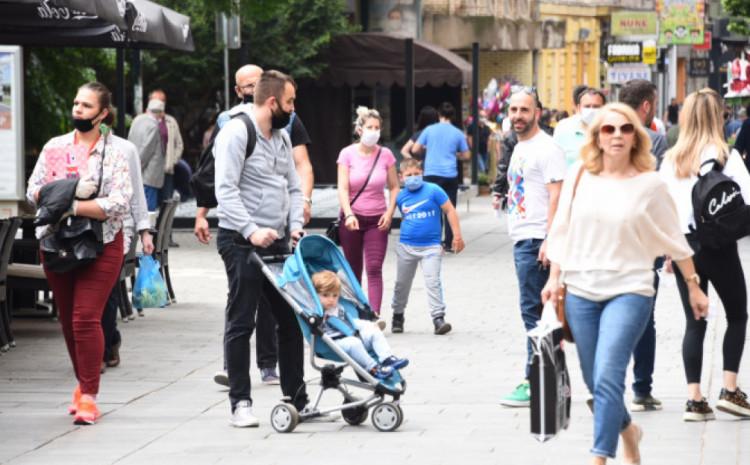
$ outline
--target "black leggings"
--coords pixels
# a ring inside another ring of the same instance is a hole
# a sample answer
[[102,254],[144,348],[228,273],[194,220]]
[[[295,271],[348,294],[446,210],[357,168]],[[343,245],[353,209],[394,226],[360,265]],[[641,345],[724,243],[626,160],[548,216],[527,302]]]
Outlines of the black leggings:
[[[736,243],[719,249],[702,248],[692,257],[701,280],[701,288],[707,293],[709,280],[717,293],[726,312],[727,326],[723,343],[723,370],[737,373],[740,363],[744,347],[747,319],[747,297],[745,281]],[[695,320],[689,303],[687,286],[679,270],[675,265],[674,269],[678,288],[686,317],[686,326],[682,351],[687,383],[700,383],[702,367],[703,345],[707,324],[705,319]],[[696,247],[688,235],[688,240],[695,251]]]

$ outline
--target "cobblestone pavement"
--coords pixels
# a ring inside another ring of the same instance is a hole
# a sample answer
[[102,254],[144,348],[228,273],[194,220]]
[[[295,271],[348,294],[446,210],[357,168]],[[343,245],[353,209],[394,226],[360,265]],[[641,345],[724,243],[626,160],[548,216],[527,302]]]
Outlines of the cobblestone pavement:
[[[225,390],[213,383],[212,374],[221,367],[221,347],[226,281],[215,246],[200,246],[187,231],[174,234],[181,247],[170,252],[178,303],[165,309],[147,310],[145,317],[119,325],[123,333],[122,365],[104,373],[99,401],[105,415],[95,427],[77,427],[64,411],[75,381],[57,322],[41,319],[15,320],[18,347],[0,357],[0,463],[19,464],[145,464],[228,463],[289,464],[467,464],[556,465],[588,463],[593,420],[585,405],[586,394],[573,345],[567,348],[574,398],[571,428],[544,445],[530,437],[528,409],[504,409],[498,403],[522,378],[525,348],[510,246],[503,221],[494,216],[485,196],[459,206],[467,248],[464,253],[445,257],[443,274],[448,305],[447,318],[455,329],[445,337],[433,336],[421,277],[417,276],[406,318],[406,333],[388,336],[396,354],[410,357],[412,364],[403,371],[410,387],[402,400],[405,421],[396,433],[378,433],[369,421],[356,428],[342,422],[302,424],[291,434],[275,434],[268,421],[270,410],[280,397],[278,386],[253,385],[254,406],[262,424],[256,429],[232,429],[228,424],[229,409]],[[750,461],[750,423],[719,413],[715,422],[690,424],[680,421],[686,395],[680,352],[684,319],[672,277],[662,285],[657,306],[658,343],[654,394],[664,402],[663,412],[633,414],[645,431],[642,452],[645,463],[668,465],[747,465]],[[703,386],[714,405],[721,385],[721,348],[724,318],[713,319],[706,338]],[[385,262],[384,317],[390,319],[389,305],[395,274],[395,255],[390,251]],[[750,389],[750,371],[746,360],[739,382]],[[741,243],[742,258],[750,258],[750,241]],[[342,400],[333,392],[324,398],[334,405]],[[396,231],[391,236],[390,249],[398,239]],[[251,376],[258,381],[258,370],[253,367]],[[311,379],[316,373],[308,367],[306,373]]]

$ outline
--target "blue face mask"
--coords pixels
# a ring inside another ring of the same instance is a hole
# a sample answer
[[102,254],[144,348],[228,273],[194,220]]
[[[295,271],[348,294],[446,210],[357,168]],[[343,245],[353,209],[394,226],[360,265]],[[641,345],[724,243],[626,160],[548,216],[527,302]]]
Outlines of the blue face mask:
[[405,178],[404,183],[406,188],[410,191],[415,191],[422,187],[423,183],[423,175],[416,175],[414,176],[410,176]]

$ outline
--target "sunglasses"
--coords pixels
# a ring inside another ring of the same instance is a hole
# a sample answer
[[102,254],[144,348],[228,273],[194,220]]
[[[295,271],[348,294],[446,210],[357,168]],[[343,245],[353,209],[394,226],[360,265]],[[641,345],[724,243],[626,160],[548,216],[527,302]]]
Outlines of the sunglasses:
[[635,127],[632,123],[628,123],[618,127],[610,124],[600,126],[600,133],[608,135],[612,135],[619,129],[620,133],[624,135],[632,135],[635,131]]

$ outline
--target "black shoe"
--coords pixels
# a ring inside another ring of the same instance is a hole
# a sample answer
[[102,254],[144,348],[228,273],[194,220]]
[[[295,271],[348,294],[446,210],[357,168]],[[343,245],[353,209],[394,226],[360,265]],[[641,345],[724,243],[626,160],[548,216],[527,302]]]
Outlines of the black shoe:
[[391,328],[392,333],[403,333],[404,329],[404,314],[393,314]]
[[700,401],[688,400],[686,404],[686,409],[683,415],[683,420],[687,422],[692,421],[707,421],[715,419],[715,414],[708,404],[705,398]]
[[444,317],[438,317],[433,319],[434,329],[434,334],[439,335],[443,335],[451,331],[452,327],[450,323],[445,322]]

